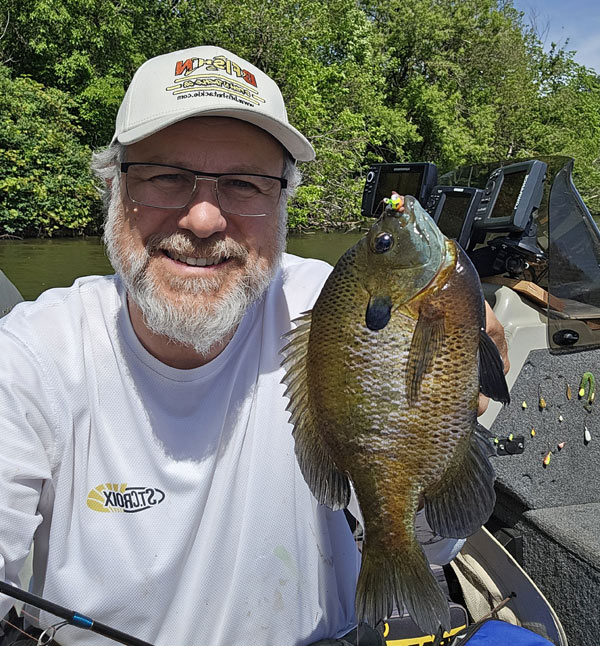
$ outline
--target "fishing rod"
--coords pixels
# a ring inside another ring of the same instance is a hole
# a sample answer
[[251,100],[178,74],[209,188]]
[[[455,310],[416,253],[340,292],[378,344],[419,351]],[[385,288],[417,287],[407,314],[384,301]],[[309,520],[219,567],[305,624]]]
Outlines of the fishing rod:
[[41,610],[45,611],[65,620],[69,624],[79,628],[92,631],[127,646],[154,646],[149,643],[94,620],[82,614],[59,605],[31,593],[27,592],[0,580],[0,592],[17,600],[22,601]]

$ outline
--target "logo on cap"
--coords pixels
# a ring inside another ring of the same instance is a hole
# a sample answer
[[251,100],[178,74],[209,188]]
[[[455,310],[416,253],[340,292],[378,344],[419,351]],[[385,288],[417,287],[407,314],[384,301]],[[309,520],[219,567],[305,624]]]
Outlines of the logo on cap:
[[200,96],[208,96],[230,99],[248,105],[254,106],[266,101],[258,94],[256,77],[249,70],[243,69],[234,61],[224,56],[220,55],[209,59],[195,57],[177,61],[174,70],[174,84],[165,89],[179,99]]

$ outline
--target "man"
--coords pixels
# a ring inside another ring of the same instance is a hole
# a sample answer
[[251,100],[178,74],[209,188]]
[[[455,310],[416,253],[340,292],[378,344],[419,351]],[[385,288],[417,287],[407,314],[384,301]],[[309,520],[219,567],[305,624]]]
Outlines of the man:
[[[150,59],[135,75],[120,108],[112,146],[95,156],[94,168],[107,184],[105,242],[117,276],[81,278],[69,289],[50,290],[33,303],[20,305],[1,327],[0,406],[4,429],[0,457],[0,577],[15,582],[35,534],[33,592],[158,646],[310,644],[356,632],[353,605],[359,557],[345,516],[318,505],[298,471],[281,379],[281,338],[297,315],[311,307],[331,268],[324,263],[284,255],[286,202],[299,181],[294,160],[309,161],[315,155],[309,142],[288,122],[281,94],[273,80],[236,55],[215,47],[198,47]],[[89,632],[65,626],[55,637],[61,644],[101,646],[110,642]],[[38,621],[43,628],[57,620],[42,612]],[[0,617],[12,602],[0,595]],[[451,555],[458,546],[451,542],[440,546]]]

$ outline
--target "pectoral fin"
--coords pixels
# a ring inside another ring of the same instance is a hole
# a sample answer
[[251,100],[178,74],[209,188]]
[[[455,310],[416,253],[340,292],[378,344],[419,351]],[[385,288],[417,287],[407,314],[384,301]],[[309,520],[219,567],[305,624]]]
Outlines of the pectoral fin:
[[471,434],[469,448],[463,459],[451,464],[437,484],[424,493],[426,518],[433,531],[441,536],[451,538],[465,538],[475,533],[491,516],[495,502],[494,480],[495,475],[488,457],[495,452],[489,440],[484,437],[484,433],[478,425],[478,429]]
[[377,331],[386,327],[391,317],[392,302],[390,296],[372,296],[367,307],[365,319],[366,325],[371,331]]
[[319,421],[314,410],[308,382],[308,368],[307,361],[311,321],[310,311],[294,321],[298,326],[284,336],[290,340],[281,351],[284,357],[281,365],[287,370],[282,382],[288,386],[284,394],[290,400],[286,410],[290,411],[290,420],[294,426],[293,436],[295,443],[295,451],[299,466],[305,480],[318,502],[335,510],[345,508],[349,504],[351,495],[350,483],[346,474],[337,468],[320,431]]
[[507,404],[511,401],[508,388],[504,374],[504,369],[503,362],[498,349],[496,345],[485,331],[481,328],[480,332],[479,355],[479,367],[480,389],[483,394],[497,401]]
[[420,312],[412,340],[406,370],[406,377],[407,397],[409,405],[413,406],[417,401],[423,377],[431,367],[435,358],[441,350],[444,341],[445,331],[443,314],[423,308]]

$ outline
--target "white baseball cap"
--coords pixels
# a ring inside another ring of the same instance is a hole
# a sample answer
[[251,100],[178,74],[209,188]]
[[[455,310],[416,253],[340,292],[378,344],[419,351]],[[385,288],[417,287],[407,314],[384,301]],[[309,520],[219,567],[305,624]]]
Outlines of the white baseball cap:
[[172,124],[194,116],[221,116],[239,119],[255,125],[266,131],[281,143],[297,161],[311,161],[316,154],[308,140],[289,123],[283,98],[278,86],[271,78],[247,61],[224,49],[213,46],[199,46],[155,57],[142,64],[133,77],[117,114],[115,134],[112,141],[127,145],[143,139]]

